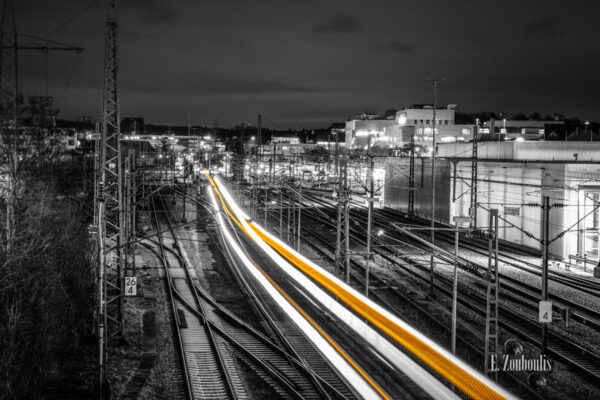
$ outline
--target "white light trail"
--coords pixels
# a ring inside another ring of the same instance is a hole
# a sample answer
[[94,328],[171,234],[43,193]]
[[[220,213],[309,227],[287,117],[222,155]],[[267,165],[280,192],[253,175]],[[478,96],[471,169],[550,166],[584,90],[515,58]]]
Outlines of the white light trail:
[[[221,213],[217,212],[217,217],[220,228],[229,244],[246,268],[272,298],[307,337],[340,373],[355,390],[365,399],[380,399],[381,397],[359,374],[321,335],[282,295],[266,278],[248,258],[237,242],[232,236],[223,220]],[[215,210],[220,211],[215,196],[209,186],[208,190],[211,201]]]
[[[243,212],[235,202],[232,197],[219,181],[215,178],[219,190],[230,208],[244,228],[255,241],[284,272],[298,284],[302,287],[327,309],[333,313],[351,329],[359,335],[400,371],[401,371],[417,384],[434,399],[461,399],[457,395],[426,370],[407,356],[380,334],[369,326],[360,318],[338,302],[282,257],[257,235],[247,223],[248,215]],[[255,227],[299,258],[337,283],[350,293],[388,317],[404,328],[410,328],[413,333],[424,339],[429,343],[433,343],[423,335],[379,306],[338,279],[307,259],[273,236],[259,225],[253,222]],[[456,362],[462,364],[457,358]]]

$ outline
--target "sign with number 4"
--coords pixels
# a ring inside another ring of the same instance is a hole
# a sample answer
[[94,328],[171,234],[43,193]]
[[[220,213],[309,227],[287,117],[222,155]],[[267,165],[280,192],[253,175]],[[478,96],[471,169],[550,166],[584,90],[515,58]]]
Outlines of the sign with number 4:
[[539,304],[539,322],[544,323],[551,323],[552,321],[552,302],[550,301],[540,301]]
[[125,277],[125,296],[136,296],[137,294],[137,277]]

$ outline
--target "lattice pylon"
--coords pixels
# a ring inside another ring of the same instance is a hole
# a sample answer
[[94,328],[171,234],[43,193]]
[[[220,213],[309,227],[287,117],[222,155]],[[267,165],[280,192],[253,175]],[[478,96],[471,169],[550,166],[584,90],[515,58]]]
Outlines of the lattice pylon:
[[124,177],[121,152],[119,103],[118,92],[118,61],[116,0],[111,0],[108,6],[107,13],[105,41],[104,78],[103,110],[102,127],[100,142],[100,180],[104,189],[104,201],[101,206],[105,207],[104,218],[100,223],[104,225],[105,245],[104,253],[105,277],[105,289],[106,297],[104,307],[104,316],[106,323],[107,336],[121,335],[122,329],[122,275],[125,269],[126,258],[126,215],[124,208],[124,197],[123,189]]
[[490,210],[488,230],[488,278],[486,294],[486,306],[485,335],[484,368],[485,374],[493,374],[496,381],[498,378],[498,370],[490,370],[491,360],[490,356],[495,355],[497,362],[499,362],[499,314],[498,310],[499,302],[499,285],[498,262],[498,209]]
[[338,163],[338,177],[337,200],[338,205],[336,237],[335,264],[335,273],[337,277],[343,270],[346,282],[349,282],[350,276],[350,239],[349,228],[350,224],[349,217],[349,195],[348,186],[347,159],[341,159]]

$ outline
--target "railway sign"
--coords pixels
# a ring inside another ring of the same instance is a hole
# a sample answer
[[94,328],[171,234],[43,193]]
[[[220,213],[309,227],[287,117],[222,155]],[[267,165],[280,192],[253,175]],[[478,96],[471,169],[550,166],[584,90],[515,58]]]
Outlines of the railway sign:
[[136,296],[137,294],[137,277],[125,277],[125,296]]
[[544,323],[551,323],[552,321],[552,302],[550,301],[540,301],[539,304],[539,322]]
[[505,205],[504,210],[504,215],[507,216],[520,216],[520,208],[518,207],[506,207]]

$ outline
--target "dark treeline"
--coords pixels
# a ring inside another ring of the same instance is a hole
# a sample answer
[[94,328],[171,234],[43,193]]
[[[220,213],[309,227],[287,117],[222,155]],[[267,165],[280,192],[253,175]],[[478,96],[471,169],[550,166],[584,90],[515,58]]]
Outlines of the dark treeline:
[[[9,252],[4,241],[0,247],[0,399],[53,399],[90,398],[94,380],[93,369],[94,346],[84,343],[92,332],[94,283],[88,227],[92,223],[91,208],[89,164],[84,156],[63,153],[44,160],[25,161],[20,165],[18,194],[15,200],[15,237]],[[5,197],[0,202],[2,214],[6,208]],[[0,223],[0,232],[5,235],[4,218]]]

